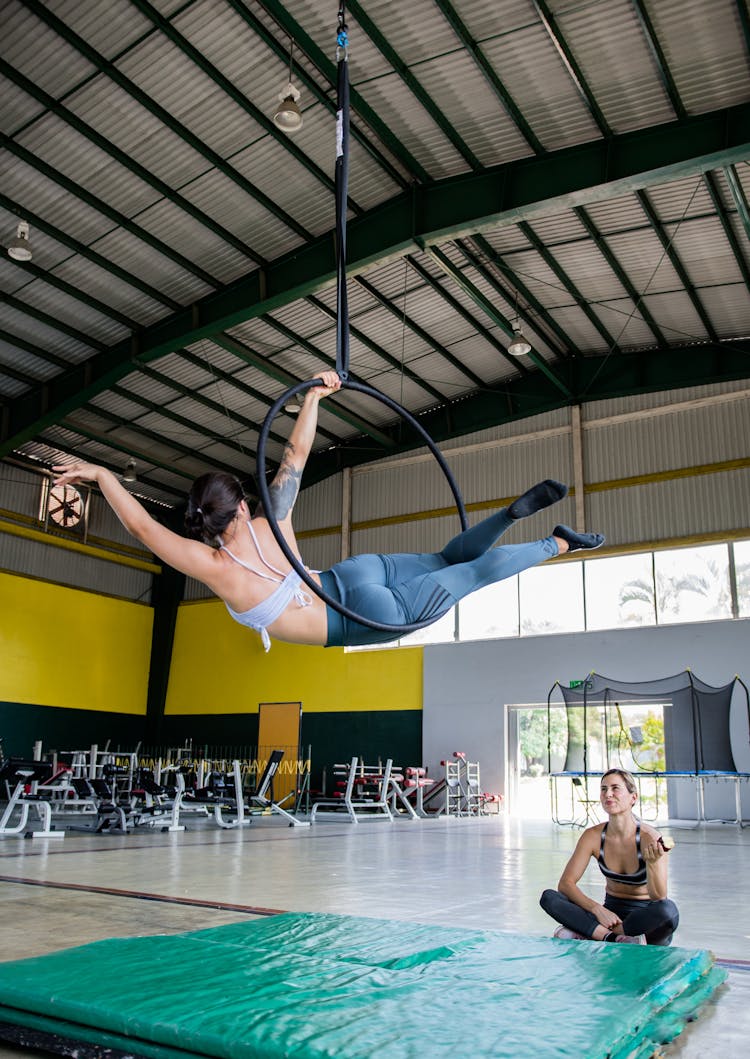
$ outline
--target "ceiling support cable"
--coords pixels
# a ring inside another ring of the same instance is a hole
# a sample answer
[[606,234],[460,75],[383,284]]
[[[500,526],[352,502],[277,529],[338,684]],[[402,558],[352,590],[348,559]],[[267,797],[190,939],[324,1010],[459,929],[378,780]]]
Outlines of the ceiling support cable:
[[677,274],[692,304],[704,327],[709,338],[713,342],[719,342],[718,336],[693,283],[673,244],[674,236],[668,236],[665,229],[645,191],[636,191],[637,197],[672,266]]
[[573,298],[575,302],[605,341],[608,349],[612,352],[618,348],[616,341],[591,307],[588,301],[578,289],[571,279],[536,234],[528,222],[520,222],[519,228],[568,292]]
[[661,348],[665,348],[668,344],[661,330],[649,310],[642,295],[637,290],[599,230],[591,217],[584,207],[576,207],[574,211],[599,251],[633,302],[634,306],[651,331],[657,343]]

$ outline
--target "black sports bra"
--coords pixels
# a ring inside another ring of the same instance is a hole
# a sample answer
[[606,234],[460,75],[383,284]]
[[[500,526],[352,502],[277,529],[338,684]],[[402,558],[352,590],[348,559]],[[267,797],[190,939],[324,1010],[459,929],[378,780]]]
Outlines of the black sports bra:
[[631,886],[643,886],[647,880],[647,868],[641,852],[640,835],[640,824],[637,824],[635,838],[638,857],[638,870],[632,874],[614,872],[607,867],[604,860],[604,846],[607,823],[602,826],[598,863],[601,871],[606,878],[618,883]]

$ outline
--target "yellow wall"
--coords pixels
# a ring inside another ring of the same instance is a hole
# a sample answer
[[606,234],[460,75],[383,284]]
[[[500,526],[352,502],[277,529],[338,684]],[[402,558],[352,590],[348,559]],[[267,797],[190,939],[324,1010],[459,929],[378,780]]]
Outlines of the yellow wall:
[[346,653],[340,648],[316,648],[273,642],[269,653],[264,653],[259,635],[231,620],[222,602],[208,601],[179,607],[165,714],[247,713],[256,711],[260,701],[303,701],[305,713],[353,710],[413,710],[422,708],[422,648]]
[[0,700],[33,704],[145,715],[150,657],[153,614],[151,607],[0,572]]

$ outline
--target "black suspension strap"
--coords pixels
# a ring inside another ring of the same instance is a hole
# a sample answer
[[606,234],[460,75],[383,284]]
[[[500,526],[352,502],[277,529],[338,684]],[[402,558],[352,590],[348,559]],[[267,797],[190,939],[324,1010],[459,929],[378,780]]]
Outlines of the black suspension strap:
[[[337,291],[336,368],[344,389],[349,389],[366,395],[384,404],[407,422],[422,439],[438,463],[447,481],[456,504],[462,530],[468,527],[464,503],[451,471],[441,452],[419,421],[406,409],[390,397],[364,383],[353,380],[349,373],[349,325],[346,280],[346,225],[348,190],[349,123],[348,35],[345,17],[345,5],[343,1],[339,5],[336,45],[337,67],[337,108],[335,186],[336,218],[335,234]],[[395,638],[434,623],[435,618],[404,625],[385,624],[358,614],[329,595],[313,578],[294,553],[279,527],[274,512],[266,475],[266,446],[272,423],[291,398],[323,383],[321,378],[296,383],[279,397],[267,413],[259,434],[257,452],[257,483],[263,510],[275,539],[290,564],[307,586],[329,606],[344,616],[365,626],[380,631],[393,632]]]

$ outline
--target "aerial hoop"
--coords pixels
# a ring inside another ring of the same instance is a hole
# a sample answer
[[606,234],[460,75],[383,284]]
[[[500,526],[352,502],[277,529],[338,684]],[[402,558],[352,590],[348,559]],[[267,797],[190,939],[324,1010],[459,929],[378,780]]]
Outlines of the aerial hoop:
[[[393,632],[395,636],[404,635],[434,623],[435,618],[404,625],[393,625],[380,622],[361,616],[331,596],[314,579],[295,554],[281,531],[273,511],[273,506],[266,477],[266,444],[272,423],[284,406],[292,397],[317,385],[322,385],[322,380],[318,378],[293,385],[279,397],[266,416],[259,435],[257,449],[257,483],[264,514],[279,546],[293,568],[312,591],[329,606],[347,618],[367,627],[380,631]],[[425,429],[411,413],[391,398],[369,385],[347,378],[342,381],[342,387],[364,394],[380,401],[401,416],[422,438],[437,461],[447,480],[455,501],[462,531],[469,527],[462,496],[443,455]]]
[[[337,295],[336,368],[343,387],[365,394],[386,405],[409,424],[422,438],[437,461],[447,480],[456,503],[462,530],[467,530],[468,524],[462,497],[444,457],[422,425],[403,407],[391,398],[366,384],[354,381],[349,376],[349,325],[346,280],[346,214],[348,181],[349,125],[348,38],[344,0],[340,0],[336,38],[337,78],[337,109],[335,174]],[[275,516],[266,477],[266,444],[272,423],[283,407],[292,397],[317,385],[324,385],[320,378],[294,384],[275,402],[266,416],[259,435],[257,449],[257,483],[264,512],[276,541],[289,562],[308,587],[330,607],[351,620],[378,631],[392,632],[396,637],[434,624],[435,618],[404,625],[392,625],[379,622],[361,616],[330,596],[314,579],[295,554],[281,532]]]

